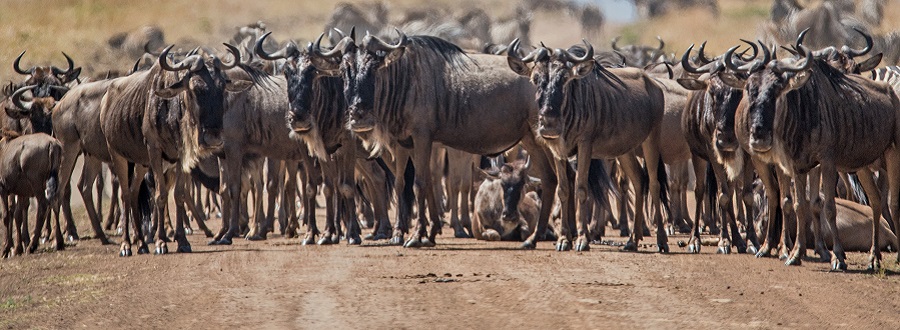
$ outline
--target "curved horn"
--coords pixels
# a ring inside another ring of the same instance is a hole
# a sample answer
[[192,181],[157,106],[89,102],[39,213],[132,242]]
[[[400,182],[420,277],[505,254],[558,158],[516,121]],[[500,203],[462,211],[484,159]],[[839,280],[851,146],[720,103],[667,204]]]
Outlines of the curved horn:
[[16,72],[23,75],[27,75],[32,74],[35,69],[34,67],[33,67],[28,70],[22,70],[20,67],[20,61],[23,56],[26,52],[27,51],[23,51],[16,59],[13,64],[13,67]]
[[230,64],[223,61],[219,62],[221,63],[220,69],[227,70],[235,67],[239,63],[241,63],[242,57],[240,50],[236,47],[232,45],[227,43],[223,43],[224,46],[228,48],[229,52],[233,55],[233,59]]
[[351,38],[343,37],[339,43],[333,46],[331,50],[322,53],[321,46],[321,42],[324,36],[324,33],[320,34],[313,47],[314,53],[320,56],[327,57],[338,57],[342,55],[344,49],[348,43],[353,42]]
[[627,60],[626,56],[619,52],[620,51],[613,50],[613,53],[620,57],[621,61],[620,66],[622,67],[626,67],[626,64]]
[[11,97],[13,104],[20,109],[30,111],[33,103],[29,101],[25,101],[23,104],[22,95],[25,92],[37,87],[37,85],[28,85],[30,86],[25,86],[15,91]]
[[[683,69],[688,72],[694,74],[703,74],[709,71],[702,68],[697,68],[692,65],[689,60],[690,54],[695,44],[691,44],[682,57],[681,62]],[[738,47],[736,46],[733,48],[735,49]]]
[[620,51],[622,50],[618,47],[617,46],[617,42],[620,38],[620,36],[617,36],[612,40],[611,45],[612,49],[616,51]]
[[387,43],[373,35],[369,35],[370,39],[375,41],[375,45],[365,45],[368,46],[374,46],[373,50],[377,51],[379,50],[386,51],[390,51],[398,49],[405,46],[408,42],[408,37],[398,29],[395,28],[395,31],[399,34],[399,39],[395,45],[392,45]]
[[335,28],[332,29],[339,35],[339,37],[342,39],[346,37],[345,33],[341,30],[335,27]]
[[714,61],[714,59],[710,59],[706,57],[705,52],[705,47],[708,41],[704,41],[700,46],[698,49],[698,60],[705,65]]
[[62,53],[66,59],[68,67],[68,69],[64,71],[54,66],[50,66],[52,71],[55,75],[63,75],[71,73],[74,68],[74,62],[69,55],[68,55],[64,52],[62,52]]
[[674,72],[672,66],[669,62],[665,61],[667,62],[662,62],[665,66],[666,67],[669,79],[674,79]]
[[731,70],[739,72],[753,72],[757,71],[766,65],[772,58],[772,53],[766,45],[760,41],[757,41],[760,47],[762,48],[763,58],[754,60],[739,67],[738,65],[734,63],[734,52],[737,48],[737,46],[730,49],[725,55],[725,65]]
[[279,59],[283,59],[287,57],[296,56],[298,52],[295,45],[291,41],[283,48],[271,54],[266,52],[263,48],[263,44],[267,37],[273,32],[268,32],[260,37],[257,41],[254,47],[254,52],[261,58],[265,60],[274,61]]
[[779,71],[784,72],[797,72],[804,71],[810,68],[813,62],[814,58],[811,50],[800,44],[799,50],[805,59],[802,65],[791,65],[783,64],[783,62],[778,62],[777,67]]
[[665,42],[662,40],[660,36],[656,36],[657,39],[659,43],[659,45],[657,49],[658,51],[662,51],[665,46]]
[[807,28],[801,32],[798,36],[795,43],[795,48],[798,48],[803,42],[810,29],[811,28]]
[[584,56],[580,57],[576,57],[566,52],[566,54],[570,61],[574,63],[581,63],[586,61],[593,60],[594,54],[594,50],[592,45],[584,39],[582,39],[585,46],[586,52]]
[[139,70],[140,64],[143,58],[144,57],[141,57],[135,62],[132,68],[132,69],[129,74],[132,73],[136,72]]
[[524,169],[526,169],[526,170],[530,168],[532,164],[532,161],[530,155],[529,155],[527,156],[526,157],[526,161],[524,165]]
[[[741,46],[733,46],[732,48],[728,49],[724,55],[724,61],[727,68],[733,71],[746,71],[741,69],[738,65],[734,63],[733,59],[734,55],[734,52]],[[686,66],[685,69],[687,69]]]
[[169,64],[168,59],[168,54],[170,50],[174,47],[174,45],[170,45],[163,50],[158,58],[158,62],[160,66],[163,70],[170,71],[181,71],[190,68],[194,62],[198,60],[197,55],[193,55],[175,64],[174,66]]
[[754,60],[758,55],[759,48],[758,48],[757,44],[745,39],[740,39],[741,41],[746,43],[749,45],[753,52],[752,56],[747,57],[741,56],[741,59],[748,62]]
[[865,55],[872,50],[873,42],[872,37],[859,29],[855,27],[853,29],[864,37],[866,42],[866,46],[861,50],[857,50],[853,49],[848,46],[842,47],[842,52],[846,53],[851,58]]

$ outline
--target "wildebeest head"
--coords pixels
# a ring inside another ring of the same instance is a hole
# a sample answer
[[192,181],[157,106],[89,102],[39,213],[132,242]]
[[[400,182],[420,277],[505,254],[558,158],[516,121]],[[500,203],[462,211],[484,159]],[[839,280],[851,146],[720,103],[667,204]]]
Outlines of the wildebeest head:
[[[42,97],[34,96],[37,85],[30,85],[19,88],[11,94],[10,99],[13,107],[7,106],[5,110],[8,116],[14,119],[29,119],[35,132],[40,132],[48,134],[52,134],[52,129],[51,118],[52,110],[56,103],[56,99],[52,96],[44,96]],[[50,89],[63,94],[68,90],[68,87],[51,85]],[[24,94],[31,91],[32,97],[28,99]],[[13,85],[9,85],[4,92],[7,92]]]
[[[536,98],[540,108],[537,131],[544,139],[557,139],[562,133],[562,117],[563,105],[567,96],[566,89],[573,80],[580,79],[592,73],[597,66],[593,56],[593,47],[585,41],[586,48],[555,49],[551,52],[545,46],[537,49],[524,58],[518,58],[515,54],[518,47],[518,41],[513,41],[509,48],[508,62],[513,71],[523,76],[530,77],[531,81],[538,87]],[[534,66],[529,68],[526,62],[535,62]]]
[[[734,152],[738,147],[738,142],[735,132],[735,115],[739,104],[743,97],[743,90],[739,88],[733,88],[723,80],[734,80],[746,78],[744,74],[727,71],[723,56],[713,59],[707,59],[703,51],[706,45],[705,41],[699,48],[697,60],[705,64],[700,67],[695,67],[690,60],[690,54],[693,49],[693,44],[688,48],[681,60],[682,66],[686,72],[698,77],[677,78],[678,83],[687,89],[704,93],[701,112],[715,117],[715,130],[713,134],[715,150],[719,152]],[[754,51],[752,57],[756,57],[758,49],[754,43],[744,40]],[[743,60],[751,60],[754,58],[739,58]]]
[[231,63],[225,63],[216,57],[212,56],[205,58],[200,55],[192,55],[173,65],[168,62],[168,53],[174,45],[167,47],[158,58],[158,63],[163,70],[172,72],[183,73],[181,79],[170,86],[156,90],[156,95],[167,99],[182,95],[184,103],[188,110],[194,113],[199,122],[199,145],[205,149],[217,149],[223,145],[222,132],[223,125],[225,92],[242,92],[249,88],[253,83],[245,80],[231,81],[224,72],[234,67],[239,63],[241,58],[240,51],[232,45],[225,44],[234,58]]
[[657,39],[659,43],[657,47],[642,45],[628,45],[620,47],[617,44],[619,37],[614,38],[611,43],[612,49],[624,55],[626,59],[626,65],[634,67],[643,67],[649,64],[657,61],[662,57],[664,60],[665,54],[664,50],[665,45],[664,41],[657,35]]
[[509,222],[518,222],[520,216],[518,208],[521,200],[525,195],[525,185],[530,183],[532,179],[528,174],[531,163],[529,157],[526,161],[520,160],[502,165],[500,168],[492,168],[488,170],[481,170],[486,178],[492,180],[499,180],[502,189],[503,197],[503,203],[502,220]]
[[[389,44],[373,35],[365,35],[353,59],[345,58],[346,71],[345,76],[345,94],[347,98],[349,119],[348,125],[351,130],[357,133],[361,133],[371,131],[375,128],[376,118],[374,111],[376,91],[376,83],[379,71],[384,70],[392,63],[401,58],[410,42],[409,38],[397,29],[399,37],[395,44]],[[353,60],[352,64],[347,60]]]
[[22,85],[33,85],[36,87],[32,89],[32,94],[36,97],[53,96],[57,101],[63,96],[64,92],[60,90],[51,88],[51,86],[64,86],[68,83],[77,79],[81,72],[81,67],[74,68],[74,62],[66,53],[62,53],[66,59],[68,67],[66,71],[55,66],[33,66],[26,70],[21,68],[20,63],[26,51],[23,51],[16,59],[13,64],[14,71],[26,77]]
[[[884,54],[879,53],[861,62],[857,62],[855,58],[868,54],[873,48],[874,42],[871,36],[859,29],[855,28],[853,29],[865,38],[866,46],[862,49],[853,49],[852,47],[845,45],[838,49],[834,47],[827,47],[823,49],[811,52],[816,59],[822,59],[831,66],[844,73],[852,73],[857,74],[871,70],[878,66]],[[810,29],[806,29],[799,34],[793,49],[784,48],[795,55],[799,55],[796,49],[802,44]]]
[[814,61],[813,53],[803,45],[799,45],[800,56],[773,61],[771,53],[765,45],[761,43],[763,58],[739,65],[732,56],[737,47],[733,47],[725,53],[725,62],[729,69],[739,72],[746,72],[750,74],[745,82],[738,81],[728,82],[736,87],[745,89],[748,96],[748,106],[747,111],[750,121],[750,146],[754,152],[763,153],[770,151],[773,146],[773,135],[775,118],[778,104],[778,99],[789,92],[800,88],[808,81]]

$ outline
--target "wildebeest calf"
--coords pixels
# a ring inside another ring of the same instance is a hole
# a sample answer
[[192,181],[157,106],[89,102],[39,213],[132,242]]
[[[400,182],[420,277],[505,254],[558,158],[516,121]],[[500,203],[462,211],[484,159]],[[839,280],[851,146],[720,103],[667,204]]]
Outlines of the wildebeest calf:
[[512,163],[502,165],[499,169],[493,168],[482,172],[486,178],[479,188],[475,198],[475,209],[472,227],[472,234],[476,239],[492,241],[507,240],[516,240],[521,241],[529,237],[536,228],[540,207],[539,196],[533,192],[525,193],[525,186],[530,180],[528,174],[529,162],[523,161],[517,161]]

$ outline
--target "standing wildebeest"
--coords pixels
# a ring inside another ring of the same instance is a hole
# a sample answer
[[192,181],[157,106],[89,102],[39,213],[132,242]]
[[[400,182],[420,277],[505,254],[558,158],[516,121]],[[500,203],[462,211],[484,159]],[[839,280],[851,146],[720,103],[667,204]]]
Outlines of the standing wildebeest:
[[[48,135],[41,133],[31,134],[20,136],[16,133],[4,130],[0,139],[0,201],[2,205],[3,219],[6,232],[5,242],[0,257],[9,257],[12,246],[12,234],[15,229],[18,233],[18,243],[13,254],[21,254],[22,250],[23,237],[27,235],[27,229],[22,228],[23,220],[28,215],[10,210],[10,206],[7,202],[8,196],[15,195],[27,201],[31,196],[38,199],[38,207],[35,228],[27,252],[32,253],[37,249],[41,232],[50,207],[55,202],[58,182],[58,172],[61,149],[59,142]],[[64,249],[64,242],[57,216],[54,231],[56,251]],[[12,226],[13,213],[16,213],[16,225]]]
[[[575,247],[577,251],[589,250],[588,222],[592,204],[588,199],[590,181],[589,176],[593,166],[591,159],[617,158],[638,193],[648,184],[653,207],[659,206],[660,183],[656,179],[664,179],[657,170],[662,166],[658,148],[659,130],[664,111],[664,94],[658,84],[640,68],[605,68],[596,62],[593,56],[593,47],[585,41],[587,51],[580,57],[566,50],[538,48],[524,59],[509,55],[509,66],[514,72],[527,77],[538,87],[537,100],[540,108],[537,132],[551,150],[558,163],[559,197],[563,203],[569,200],[571,186],[564,166],[570,156],[576,156],[577,162],[574,197],[577,204],[578,238]],[[643,200],[636,197],[634,228],[625,250],[635,250],[643,235]],[[658,217],[657,240],[659,251],[668,252],[667,240],[662,217]],[[650,181],[646,183],[634,151],[641,147]],[[564,236],[575,223],[564,220],[562,226]],[[515,54],[518,45],[515,41],[510,47],[510,54]],[[571,218],[566,215],[568,207],[563,206],[563,219]],[[535,63],[533,69],[526,65],[530,60]],[[565,244],[564,238],[560,237],[560,245]]]
[[[738,108],[736,130],[740,139],[746,141],[750,153],[769,163],[776,165],[794,179],[794,193],[797,215],[797,235],[795,245],[786,265],[799,265],[806,252],[806,238],[803,234],[811,215],[806,189],[808,173],[817,165],[821,167],[822,187],[825,196],[823,214],[832,232],[837,233],[835,222],[835,196],[838,171],[849,172],[856,171],[871,204],[874,219],[880,219],[882,212],[881,194],[874,181],[872,170],[873,163],[883,158],[887,164],[890,190],[889,197],[892,214],[897,208],[897,193],[900,188],[900,160],[895,149],[899,142],[897,130],[900,119],[897,112],[900,102],[890,85],[870,80],[858,75],[847,74],[831,65],[826,56],[814,56],[812,52],[798,42],[800,57],[772,61],[769,49],[762,45],[764,58],[739,66],[729,59],[735,48],[730,49],[725,56],[730,69],[750,73],[746,81],[732,81],[733,85],[743,87],[747,92],[747,106]],[[869,269],[878,269],[881,265],[881,252],[878,246],[880,226],[873,222],[873,247],[870,258]],[[845,257],[839,235],[834,235],[832,269],[846,269]],[[868,52],[871,46],[861,51],[849,49],[845,52],[850,59]],[[893,214],[895,225],[900,219],[897,214]],[[813,188],[819,184],[813,180]]]
[[[173,164],[180,166],[182,170],[189,170],[200,156],[223,145],[222,122],[226,90],[233,92],[243,91],[254,83],[244,80],[229,80],[224,71],[233,67],[240,61],[240,52],[232,46],[228,45],[234,59],[232,63],[224,63],[215,57],[205,59],[199,55],[192,55],[173,66],[168,61],[168,52],[173,46],[167,47],[152,68],[113,81],[101,102],[101,127],[109,148],[112,170],[122,183],[127,209],[131,211],[131,222],[140,219],[137,195],[140,180],[150,167],[156,182],[154,215],[157,223],[158,238],[155,252],[161,254],[168,253],[164,228],[162,222],[168,202],[168,192],[174,182],[164,171]],[[176,221],[175,236],[179,252],[190,252],[190,245],[185,236],[182,221]],[[132,255],[129,227],[126,222],[120,256]],[[136,232],[141,245],[138,252],[142,252],[147,248],[138,225]],[[129,163],[133,163],[133,175],[129,176]],[[183,175],[182,171],[174,171],[176,176]]]
[[495,168],[482,172],[486,178],[479,188],[476,194],[472,227],[472,233],[475,239],[492,241],[505,240],[523,240],[531,235],[538,221],[539,201],[526,192],[526,186],[531,180],[527,173],[530,166],[529,161],[519,161],[502,165],[499,169]]
[[[358,142],[343,126],[346,121],[346,105],[343,93],[343,80],[334,74],[320,73],[317,63],[328,62],[330,58],[313,54],[311,43],[304,52],[299,51],[292,43],[275,54],[267,54],[262,47],[268,33],[257,41],[255,51],[261,57],[268,60],[287,59],[284,68],[284,76],[286,80],[290,105],[286,115],[291,137],[304,142],[306,146],[319,161],[325,180],[324,192],[326,200],[326,228],[318,244],[330,244],[339,242],[338,228],[342,221],[347,227],[348,244],[361,244],[359,224],[356,215],[355,199],[357,191],[354,170],[357,160],[356,154]],[[319,233],[314,219],[310,219],[303,243],[308,244],[315,242],[315,238]],[[388,225],[385,221],[387,214],[386,204],[379,203],[377,208],[380,224]],[[324,34],[318,38],[317,45],[321,42]]]
[[[721,211],[725,213],[721,220],[720,234],[717,253],[730,254],[732,244],[736,244],[738,251],[743,253],[747,247],[737,229],[732,201],[733,191],[729,186],[741,173],[726,173],[725,162],[743,164],[745,157],[744,151],[740,149],[734,130],[735,111],[743,98],[743,91],[729,86],[723,82],[721,76],[733,74],[726,71],[723,56],[712,60],[706,60],[703,51],[705,44],[700,47],[698,58],[707,64],[697,69],[690,63],[689,58],[693,45],[686,51],[681,60],[682,66],[686,72],[701,76],[697,78],[684,78],[677,80],[681,85],[693,91],[682,119],[682,124],[693,155],[694,170],[697,181],[695,188],[695,194],[697,209],[691,238],[688,244],[689,252],[700,253],[699,221],[701,204],[704,194],[709,198],[714,211]],[[748,229],[748,237],[757,249],[754,230]],[[728,236],[728,226],[731,226],[731,241]],[[746,178],[742,178],[745,183],[751,183]],[[777,210],[774,204],[769,210]],[[777,198],[771,198],[772,203],[776,202]],[[702,172],[706,166],[706,173]],[[752,220],[748,224],[752,227]]]
[[[220,153],[223,208],[223,229],[210,244],[231,244],[233,237],[240,235],[240,218],[246,208],[246,202],[241,197],[241,192],[245,190],[242,178],[247,163],[266,156],[271,161],[286,161],[286,166],[296,167],[299,161],[304,167],[308,188],[303,196],[305,220],[316,221],[308,215],[314,210],[315,186],[308,184],[315,173],[306,144],[290,137],[291,129],[285,124],[285,117],[290,109],[288,90],[288,82],[281,76],[273,76],[246,64],[237,64],[241,68],[227,71],[228,78],[258,81],[245,92],[228,95],[223,122],[223,136],[225,143]],[[285,197],[293,203],[296,189],[296,175],[287,175],[288,180],[285,184]],[[249,234],[253,238],[265,239],[267,228],[272,224],[266,223],[256,227],[264,230]],[[293,235],[294,227],[289,227],[289,235]],[[297,173],[293,169],[287,173]]]
[[[544,186],[540,219],[536,232],[524,242],[523,247],[533,248],[539,235],[546,228],[556,184],[548,151],[537,144],[531,129],[536,120],[537,108],[531,99],[535,88],[527,81],[508,71],[503,57],[484,54],[465,54],[460,48],[439,38],[424,36],[408,37],[400,31],[397,43],[389,44],[368,34],[357,49],[352,37],[346,37],[335,48],[342,57],[339,65],[332,63],[327,69],[340,70],[343,75],[349,110],[348,128],[361,138],[370,151],[377,152],[386,148],[395,156],[396,192],[402,196],[406,180],[404,173],[411,158],[415,171],[415,183],[419,186],[417,230],[406,243],[407,247],[432,246],[442,224],[439,212],[440,205],[434,195],[430,161],[433,142],[439,142],[449,147],[472,153],[494,155],[500,153],[521,141],[531,155],[534,169]],[[391,239],[395,242],[402,241],[404,233],[397,227]],[[427,233],[427,221],[430,216],[432,223],[431,231]]]
[[611,43],[611,48],[615,51],[623,55],[625,59],[625,65],[629,66],[642,68],[650,64],[661,60],[666,61],[666,55],[664,51],[665,43],[658,35],[657,37],[659,44],[656,48],[650,46],[640,45],[634,45],[618,46],[617,44],[619,37],[614,38]]

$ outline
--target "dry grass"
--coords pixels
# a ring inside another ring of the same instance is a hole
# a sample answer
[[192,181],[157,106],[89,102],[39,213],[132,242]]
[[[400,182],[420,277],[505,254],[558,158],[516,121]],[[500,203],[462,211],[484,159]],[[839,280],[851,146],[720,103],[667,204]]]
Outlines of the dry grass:
[[[261,20],[265,21],[278,39],[309,40],[317,35],[337,1],[255,0],[194,0],[125,1],[117,0],[0,0],[0,45],[0,79],[7,80],[14,77],[10,64],[21,50],[28,49],[23,65],[46,64],[64,65],[60,51],[66,51],[90,74],[111,69],[127,69],[134,59],[116,58],[97,63],[98,49],[106,48],[106,41],[112,34],[133,29],[146,24],[156,24],[164,28],[167,42],[179,44],[204,44],[214,47],[229,39],[237,26]],[[600,47],[609,47],[606,41],[617,35],[623,36],[622,43],[640,43],[654,44],[656,34],[665,39],[670,51],[678,52],[690,44],[709,40],[710,51],[722,51],[737,43],[738,38],[756,39],[759,24],[768,17],[771,0],[720,0],[721,14],[717,19],[704,10],[679,11],[652,21],[643,21],[621,26],[606,26],[601,40],[593,40]],[[559,17],[538,13],[532,29],[533,41],[544,41],[552,47],[568,46],[581,40],[578,24]],[[469,0],[456,1],[444,0],[425,2],[418,0],[386,0],[393,9],[427,6],[442,6],[458,10],[478,5],[494,16],[508,16],[517,2],[496,0],[481,1]],[[882,30],[895,30],[895,17],[900,17],[900,4],[889,1]],[[349,0],[356,3],[368,2],[363,0]]]

